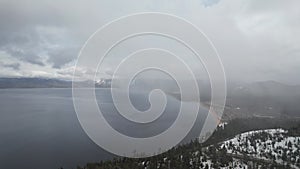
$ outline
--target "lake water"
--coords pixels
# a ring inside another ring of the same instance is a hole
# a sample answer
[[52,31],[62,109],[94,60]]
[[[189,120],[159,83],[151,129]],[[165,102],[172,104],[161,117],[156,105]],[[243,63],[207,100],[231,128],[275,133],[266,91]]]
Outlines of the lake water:
[[[77,165],[83,165],[89,162],[96,162],[114,157],[113,155],[105,151],[95,144],[89,138],[82,129],[76,116],[73,105],[71,89],[0,89],[0,169],[18,169],[22,168],[39,169],[54,169],[62,167],[65,168],[76,168]],[[139,126],[122,118],[113,105],[109,89],[97,89],[96,93],[99,104],[107,121],[118,131],[130,136],[139,137],[145,137],[155,135],[167,129],[176,119],[179,108],[179,101],[169,96],[166,109],[162,116],[152,124],[147,124]],[[196,137],[199,133],[205,117],[204,112],[202,117],[198,116],[196,124],[184,140],[184,142]],[[150,105],[143,96],[136,95],[131,98],[133,105],[140,110],[145,110]],[[204,107],[199,111],[207,112]]]

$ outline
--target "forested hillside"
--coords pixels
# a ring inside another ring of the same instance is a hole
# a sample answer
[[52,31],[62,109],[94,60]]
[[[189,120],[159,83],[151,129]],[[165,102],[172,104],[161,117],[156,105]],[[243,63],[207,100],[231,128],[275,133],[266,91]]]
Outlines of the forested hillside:
[[[98,163],[90,163],[83,167],[78,167],[78,169],[163,169],[197,169],[202,168],[204,169],[219,168],[227,169],[232,168],[280,168],[284,169],[289,168],[300,168],[300,162],[299,150],[300,140],[300,123],[296,120],[279,120],[273,123],[266,123],[265,119],[256,119],[251,119],[235,120],[226,124],[219,126],[212,138],[203,143],[201,143],[197,140],[192,141],[188,144],[178,146],[162,154],[148,158],[139,158],[135,159],[129,158],[117,158],[107,161],[101,161]],[[253,120],[258,122],[253,124]],[[227,133],[231,130],[230,134]]]

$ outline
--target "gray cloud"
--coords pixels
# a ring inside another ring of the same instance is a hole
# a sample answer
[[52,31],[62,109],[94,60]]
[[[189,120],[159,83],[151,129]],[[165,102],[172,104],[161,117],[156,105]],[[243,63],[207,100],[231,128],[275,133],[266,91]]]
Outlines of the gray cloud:
[[53,68],[55,68],[59,69],[60,68],[66,64],[74,60],[74,58],[78,55],[78,51],[74,49],[56,49],[58,50],[48,51],[49,57],[47,61],[47,62],[52,63]]
[[201,1],[202,3],[205,7],[209,7],[214,5],[218,3],[220,0],[203,0]]
[[[172,0],[154,1],[149,0],[143,1],[136,0],[124,1],[104,1],[94,0],[87,2],[82,0],[76,1],[67,0],[59,1],[44,0],[46,1],[28,0],[19,1],[11,0],[0,1],[0,50],[10,55],[12,62],[21,63],[21,71],[30,72],[30,65],[23,68],[22,64],[28,63],[34,65],[36,73],[38,69],[49,72],[63,72],[67,66],[74,66],[74,62],[81,46],[93,32],[106,23],[121,16],[139,12],[150,12],[148,11],[171,13],[187,19],[192,22],[206,33],[216,47],[224,64],[226,74],[229,80],[246,81],[269,80],[276,80],[288,83],[300,83],[298,76],[300,62],[299,58],[300,52],[300,36],[300,14],[299,9],[300,1],[289,0],[285,1],[275,0],[250,0],[242,1],[238,0],[224,1],[193,0],[189,1]],[[103,68],[105,73],[108,68]]]
[[20,63],[9,63],[11,64],[7,63],[0,62],[0,66],[7,68],[10,68],[16,71],[20,70]]
[[53,64],[53,68],[59,68],[64,65],[68,63],[74,59],[76,55],[76,46],[69,42],[73,39],[69,37],[60,28],[52,27],[43,27],[38,26],[28,29],[19,30],[19,32],[12,32],[9,34],[0,34],[1,42],[0,50],[4,51],[8,53],[12,56],[24,61],[42,66],[44,66],[47,64]]
[[51,2],[22,1],[20,2],[8,1],[4,1],[0,6],[0,19],[1,23],[0,34],[0,50],[4,51],[14,57],[20,60],[41,66],[45,66],[52,63],[54,68],[59,68],[68,63],[76,57],[74,55],[70,55],[70,51],[74,50],[76,42],[70,36],[65,24],[63,15],[60,10],[56,10],[55,5],[48,4]]

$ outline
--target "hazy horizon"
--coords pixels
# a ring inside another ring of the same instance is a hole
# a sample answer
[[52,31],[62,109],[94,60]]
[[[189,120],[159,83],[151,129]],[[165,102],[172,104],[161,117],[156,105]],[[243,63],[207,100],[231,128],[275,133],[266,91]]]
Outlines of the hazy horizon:
[[29,168],[75,168],[79,169],[118,168],[123,169],[156,168],[300,168],[300,163],[300,19],[300,0],[190,0],[186,1],[174,0],[130,0],[126,1],[106,0],[58,0],[0,0],[0,148],[0,168],[10,169]]
[[[223,63],[226,76],[228,82],[244,82],[267,81],[272,80],[291,85],[300,84],[299,74],[300,70],[300,45],[299,36],[300,24],[299,1],[241,1],[235,0],[231,1],[219,0],[210,1],[204,0],[196,0],[185,2],[177,2],[165,1],[161,2],[141,1],[118,2],[112,1],[92,1],[88,3],[84,1],[42,1],[26,0],[21,2],[3,0],[0,6],[0,19],[1,23],[0,32],[0,77],[37,77],[67,79],[71,79],[78,54],[81,48],[90,35],[105,24],[122,16],[140,12],[158,12],[167,13],[184,18],[198,27],[205,33],[215,46]],[[118,62],[123,56],[139,46],[139,48],[149,45],[168,48],[177,51],[182,58],[193,64],[193,58],[176,44],[168,39],[152,36],[137,38],[127,42],[110,54],[99,72],[100,77],[109,78]],[[204,75],[205,69],[197,67],[195,63],[194,70],[198,78]],[[88,75],[91,70],[82,70],[84,76]]]

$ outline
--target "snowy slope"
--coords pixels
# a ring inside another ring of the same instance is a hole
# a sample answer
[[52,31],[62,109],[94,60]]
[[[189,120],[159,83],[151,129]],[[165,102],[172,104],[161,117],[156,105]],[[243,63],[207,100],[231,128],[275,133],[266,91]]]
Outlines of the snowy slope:
[[273,161],[277,163],[284,164],[290,164],[291,167],[296,168],[300,168],[300,137],[293,137],[287,136],[287,131],[282,129],[270,129],[264,130],[252,131],[240,134],[229,140],[223,142],[220,146],[222,148],[226,148],[227,152],[231,154],[246,155],[254,157],[260,159]]

